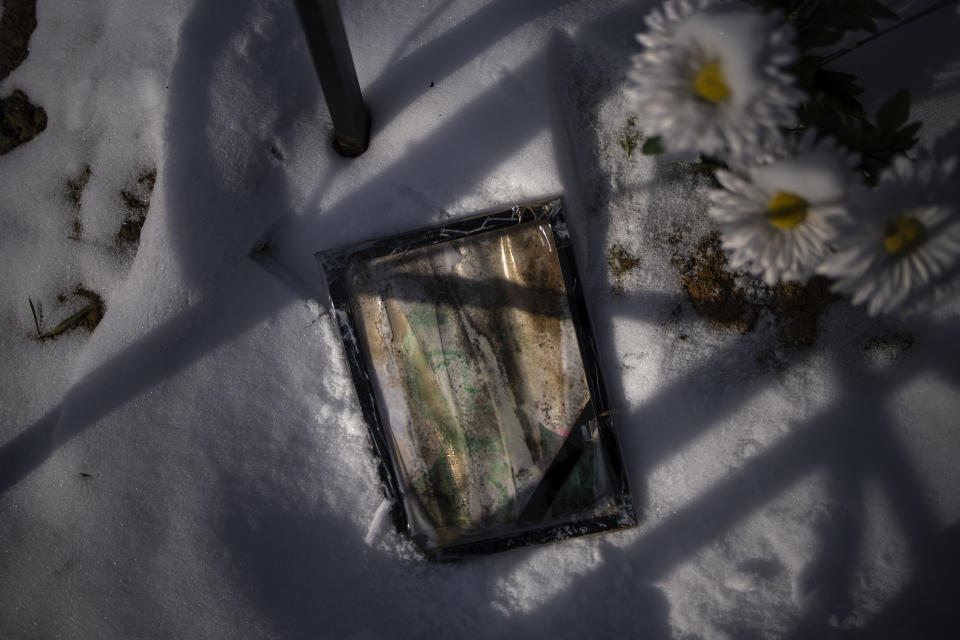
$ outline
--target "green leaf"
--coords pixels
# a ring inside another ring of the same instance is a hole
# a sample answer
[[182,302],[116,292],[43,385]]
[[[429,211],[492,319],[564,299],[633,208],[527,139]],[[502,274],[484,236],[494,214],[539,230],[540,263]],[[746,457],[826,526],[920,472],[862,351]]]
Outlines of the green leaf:
[[[914,138],[921,128],[923,123],[919,121],[916,121],[907,125],[898,131],[898,135]],[[916,141],[914,139],[914,144]]]
[[817,71],[814,80],[814,86],[827,93],[832,93],[850,96],[860,95],[864,92],[864,88],[856,83],[857,79],[856,75],[841,72],[831,71],[822,68]]
[[865,31],[875,34],[878,30],[876,20],[898,19],[894,13],[875,0],[821,0],[808,15],[801,15],[797,21],[798,41],[801,50],[833,45],[840,41],[847,32]]
[[869,0],[867,3],[866,9],[871,17],[883,20],[900,20],[899,15],[892,11],[890,9],[879,2],[873,0]]
[[808,89],[812,87],[817,73],[819,71],[823,58],[819,56],[808,55],[803,57],[791,70],[796,80],[797,86],[802,89]]
[[641,150],[644,155],[655,155],[662,154],[664,150],[660,136],[655,136],[647,139],[644,143]]
[[913,147],[917,141],[916,135],[921,127],[921,122],[913,122],[883,138],[887,149],[891,151],[898,152],[906,151]]
[[843,35],[843,30],[832,28],[828,26],[811,26],[807,27],[799,27],[798,44],[802,51],[829,46],[835,44],[841,40]]
[[[823,135],[833,135],[845,141],[851,129],[858,127],[866,118],[865,112],[857,97],[863,90],[854,75],[817,68],[808,91],[810,96],[799,111],[800,125],[816,127]],[[813,64],[812,56],[808,64]]]
[[908,121],[910,110],[910,98],[909,93],[906,89],[901,89],[877,110],[876,120],[877,126],[882,130],[893,132]]

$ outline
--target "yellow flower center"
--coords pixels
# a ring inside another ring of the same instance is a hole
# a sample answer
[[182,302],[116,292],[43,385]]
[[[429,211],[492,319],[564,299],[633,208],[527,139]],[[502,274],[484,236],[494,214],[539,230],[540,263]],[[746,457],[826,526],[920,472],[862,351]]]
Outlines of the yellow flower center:
[[884,238],[885,249],[889,254],[903,255],[912,251],[922,244],[925,238],[925,229],[917,220],[911,217],[901,217],[894,220],[887,226]]
[[777,192],[770,201],[767,208],[767,219],[774,226],[780,229],[789,230],[794,228],[803,223],[807,216],[809,206],[806,200],[794,194],[786,192]]
[[696,73],[694,80],[694,91],[696,95],[711,102],[717,103],[725,101],[729,98],[731,93],[719,62],[714,61],[706,64]]

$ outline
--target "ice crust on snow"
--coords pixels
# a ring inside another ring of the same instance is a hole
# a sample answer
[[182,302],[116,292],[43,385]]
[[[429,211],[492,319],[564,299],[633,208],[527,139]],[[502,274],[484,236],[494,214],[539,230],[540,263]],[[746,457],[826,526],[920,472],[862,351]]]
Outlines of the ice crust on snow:
[[[822,314],[814,347],[796,351],[777,342],[776,320],[764,315],[750,334],[719,328],[695,313],[683,291],[676,263],[713,230],[705,214],[710,183],[687,165],[625,153],[620,144],[630,114],[620,90],[649,1],[341,2],[362,88],[374,114],[371,149],[354,161],[338,157],[329,146],[330,124],[291,2],[183,0],[155,5],[101,2],[41,2],[27,60],[0,84],[0,97],[20,88],[48,113],[48,127],[37,138],[0,158],[0,351],[0,636],[272,638],[569,637],[736,638],[871,631],[956,559],[948,553],[960,514],[957,428],[956,307],[923,321],[872,320],[840,302]],[[562,192],[641,524],[634,530],[504,553],[454,565],[427,564],[389,522],[368,440],[313,254],[318,251]],[[909,84],[931,145],[948,127],[959,90],[944,74],[958,64],[941,47],[960,19],[947,11],[939,20],[915,22],[842,59],[867,85],[869,113],[882,103],[890,83]],[[108,311],[93,335],[78,330],[39,344],[27,299],[42,303],[48,329],[75,308],[57,299],[81,284],[102,294]],[[114,241],[127,212],[120,194],[152,167],[158,177],[136,255]],[[607,264],[614,245],[635,257],[638,265],[617,277]],[[66,187],[89,164],[91,172],[76,209]],[[270,259],[257,264],[248,255],[268,236]]]

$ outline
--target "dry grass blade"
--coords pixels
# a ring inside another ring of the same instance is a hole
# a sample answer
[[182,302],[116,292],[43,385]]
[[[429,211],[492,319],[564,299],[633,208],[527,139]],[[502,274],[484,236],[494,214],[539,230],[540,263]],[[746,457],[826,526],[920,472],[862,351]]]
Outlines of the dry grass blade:
[[35,324],[36,330],[36,334],[39,338],[41,335],[40,326],[36,310],[32,301],[29,297],[28,300],[31,310]]
[[72,314],[51,330],[46,332],[41,332],[39,320],[32,301],[28,299],[34,315],[35,325],[37,330],[36,339],[42,342],[55,338],[69,330],[82,327],[92,333],[103,317],[105,312],[105,305],[101,296],[81,286],[75,289],[73,295],[84,299],[88,302],[78,311]]
[[96,326],[103,314],[103,303],[100,301],[93,301],[63,321],[50,331],[39,336],[39,340],[46,340],[54,338],[67,331],[73,328],[83,326]]

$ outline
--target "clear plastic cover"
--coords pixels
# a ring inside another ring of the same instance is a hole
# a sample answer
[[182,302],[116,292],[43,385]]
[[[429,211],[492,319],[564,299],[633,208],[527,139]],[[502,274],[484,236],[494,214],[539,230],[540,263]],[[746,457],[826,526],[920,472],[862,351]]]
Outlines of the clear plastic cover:
[[598,420],[597,397],[603,386],[587,377],[582,340],[586,315],[575,319],[557,244],[556,226],[559,222],[559,203],[515,211],[513,216],[486,216],[476,231],[445,233],[446,227],[372,243],[324,257],[334,299],[348,348],[356,351],[354,376],[362,395],[371,397],[369,416],[401,508],[400,521],[424,550],[446,557],[521,543],[523,538],[561,537],[560,526],[613,518],[621,527],[634,521],[611,433],[601,442],[609,420]]

